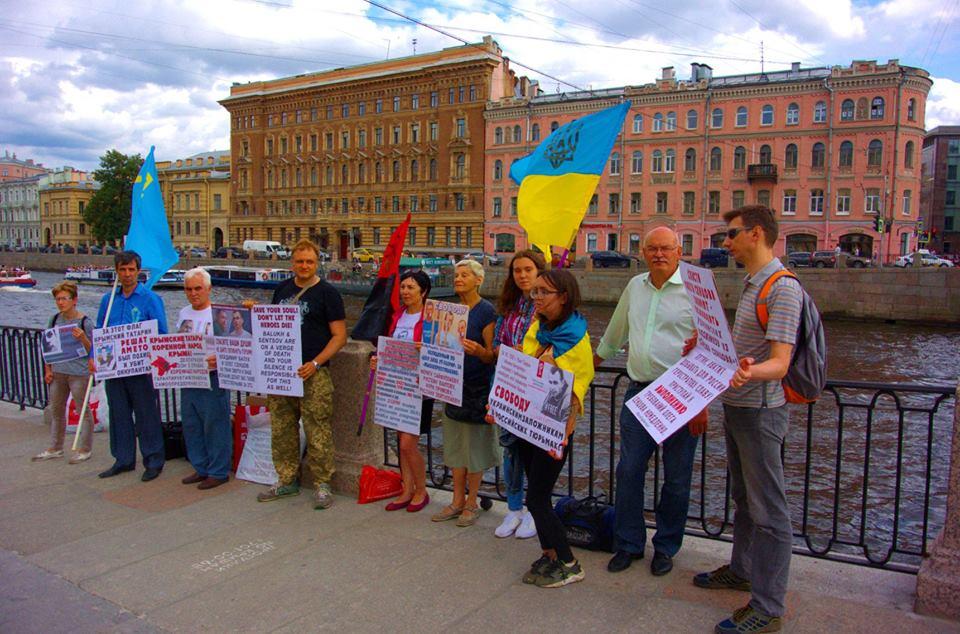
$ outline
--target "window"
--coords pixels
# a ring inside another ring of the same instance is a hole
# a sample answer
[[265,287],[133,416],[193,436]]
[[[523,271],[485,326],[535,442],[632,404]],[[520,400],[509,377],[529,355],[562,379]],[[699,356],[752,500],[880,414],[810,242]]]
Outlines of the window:
[[759,162],[762,164],[772,164],[772,148],[768,145],[765,144],[761,146],[759,154]]
[[841,121],[853,121],[855,112],[855,105],[852,99],[847,99],[842,102],[841,109]]
[[464,211],[465,205],[465,197],[463,193],[455,193],[454,195],[455,211]]
[[411,109],[415,110],[419,109],[419,94],[413,94],[411,97]]
[[880,188],[867,188],[865,191],[865,213],[879,214],[881,210],[880,199]]
[[[475,85],[469,85],[469,101],[474,102],[477,98],[477,90]],[[469,235],[470,233],[469,227],[467,232],[468,236],[468,247],[470,240]]]
[[349,104],[343,104],[342,107],[342,118],[347,118],[349,117],[350,109]]
[[377,127],[374,131],[374,146],[381,146],[383,143],[383,128]]
[[523,141],[522,134],[522,129],[520,125],[515,125],[513,129],[513,139],[512,139],[514,143],[520,143]]
[[611,154],[609,167],[611,175],[619,175],[621,170],[621,164],[620,155],[618,152],[614,152]]
[[439,100],[437,91],[432,91],[430,94],[430,108],[434,108],[438,107]]
[[818,170],[816,169],[823,170],[825,163],[825,145],[821,142],[817,142],[812,146],[811,157],[811,165],[813,169]]
[[732,192],[732,209],[738,209],[744,206],[745,202],[745,192],[742,190],[736,190]]
[[620,212],[620,195],[617,193],[611,193],[608,197],[608,215],[618,215]]
[[629,234],[629,250],[630,254],[636,255],[640,254],[641,238],[640,234],[634,233]]
[[723,110],[720,108],[716,108],[712,111],[711,124],[712,128],[718,129],[723,127]]
[[643,153],[640,151],[635,151],[632,153],[631,168],[631,174],[642,174],[643,168]]
[[880,168],[882,161],[882,142],[877,139],[871,140],[868,146],[867,159],[868,167]]
[[790,103],[787,109],[786,116],[786,125],[795,125],[799,124],[799,120],[800,116],[799,106],[795,103]]
[[392,162],[392,182],[398,182],[401,177],[401,168],[400,163],[397,159]]
[[357,106],[357,112],[358,116],[364,116],[366,112],[366,103],[364,102],[360,102]]
[[633,120],[632,133],[637,134],[642,133],[643,129],[643,114],[634,114]]
[[[448,93],[448,103],[450,104],[454,104],[455,102],[456,90],[454,87],[450,87]],[[448,239],[448,247],[449,245],[449,237]]]
[[381,242],[381,229],[378,227],[374,227],[372,235],[373,243],[375,245],[379,245]]
[[664,171],[668,173],[673,173],[675,170],[675,150],[670,149],[665,152]]
[[769,207],[770,205],[771,194],[770,190],[759,190],[757,193],[757,204]]
[[746,166],[746,149],[742,146],[737,146],[734,151],[734,164],[733,166],[734,170],[745,170]]
[[429,212],[436,212],[438,208],[438,203],[436,194],[431,194],[428,201],[429,205]]
[[838,164],[840,168],[851,168],[853,163],[853,156],[854,150],[852,141],[843,141],[840,146]]
[[748,120],[747,108],[745,106],[741,106],[737,108],[736,115],[736,127],[743,127],[747,126]]
[[383,178],[383,167],[381,162],[378,160],[375,164],[375,182],[378,183],[382,182]]
[[536,142],[540,140],[540,127],[538,123],[534,123],[531,127],[531,140]]
[[382,99],[377,99],[375,102],[375,113],[378,114],[382,113],[383,109],[383,104]]
[[823,216],[823,189],[810,189],[810,216]]
[[366,130],[360,129],[357,133],[358,140],[357,144],[358,148],[366,148]]
[[[417,213],[419,210],[419,196],[410,196],[409,201],[409,211],[412,213]],[[413,244],[413,242],[410,243]]]
[[597,235],[594,233],[588,233],[586,239],[586,250],[589,252],[593,252],[597,250]]
[[465,90],[464,85],[463,87],[462,85],[458,87],[458,103],[462,103],[464,102]]
[[429,180],[433,181],[437,179],[437,163],[436,159],[431,159],[429,165]]
[[688,172],[692,172],[696,171],[696,150],[693,148],[688,148],[685,153],[684,162],[684,171]]
[[908,100],[907,111],[907,116],[908,120],[912,121],[916,121],[916,101],[913,97]]
[[663,117],[662,113],[657,112],[659,113],[655,113],[653,123],[653,132],[659,132],[663,130]]
[[693,252],[693,234],[683,234],[681,238],[682,256],[692,256]]
[[341,133],[341,149],[348,149],[350,141],[350,135],[349,131],[345,131]]
[[772,105],[767,104],[762,107],[761,112],[761,125],[766,126],[773,125],[774,121],[774,109]]
[[653,173],[661,173],[663,170],[663,163],[662,152],[659,150],[654,150],[652,154],[652,164],[651,169]]
[[693,215],[695,212],[695,192],[689,191],[685,191],[683,194],[683,206],[682,213],[685,215]]
[[401,126],[394,126],[391,131],[392,133],[392,145],[396,145],[400,144],[401,140]]
[[430,140],[434,141],[438,140],[439,134],[439,123],[435,121],[431,121],[429,124],[429,128]]
[[397,213],[400,211],[400,196],[392,196],[391,201],[391,208],[392,212]]
[[668,192],[657,192],[656,209],[657,214],[666,214],[668,209]]
[[721,192],[717,190],[708,191],[708,214],[717,215],[720,213],[721,201]]
[[798,159],[798,149],[796,144],[791,143],[786,146],[785,150],[784,167],[788,170],[793,170],[797,169]]
[[904,190],[903,194],[902,203],[902,214],[906,216],[911,215],[912,197],[912,190]]
[[630,200],[630,213],[637,214],[641,212],[642,208],[642,198],[640,192],[632,192]]
[[[510,213],[511,217],[516,217],[518,214],[518,201],[517,197],[511,197],[510,202]],[[595,213],[596,199],[596,195],[594,195],[592,203],[594,206],[594,211]]]
[[675,131],[677,126],[676,117],[676,113],[673,111],[669,111],[666,116],[666,131]]
[[598,208],[598,198],[596,194],[593,194],[588,204],[587,214],[592,215],[596,215]]
[[722,170],[722,151],[719,146],[715,146],[710,150],[709,170],[714,172]]
[[400,96],[394,96],[393,101],[393,112],[398,112],[400,109],[400,104],[401,100]]
[[782,214],[787,215],[794,215],[796,212],[796,207],[797,197],[796,190],[788,189],[783,192]]
[[427,246],[435,246],[436,242],[436,227],[431,226],[427,228]]
[[410,178],[412,182],[417,182],[419,179],[419,161],[416,159],[412,159],[410,166]]
[[462,118],[457,118],[456,121],[456,135],[459,139],[465,137],[466,129],[466,121]]
[[698,125],[698,114],[696,110],[688,110],[686,117],[686,127],[691,130],[696,129]]
[[904,153],[904,167],[909,169],[913,168],[914,158],[914,141],[908,141],[905,146]]
[[494,131],[494,144],[497,145],[503,144],[503,128],[497,127]]
[[465,155],[459,152],[455,157],[455,167],[454,178],[459,179],[463,179],[465,174]]
[[493,180],[498,181],[502,180],[503,166],[502,161],[499,159],[495,161],[493,171]]
[[420,127],[419,123],[414,123],[410,125],[410,143],[420,143]]
[[813,123],[822,123],[826,122],[827,112],[826,103],[822,101],[818,101],[815,105],[814,110]]
[[870,115],[870,119],[878,120],[884,118],[884,99],[878,96],[874,98],[871,102]]
[[493,205],[492,216],[495,218],[500,218],[502,214],[502,199],[499,197],[495,197],[493,200]]
[[559,123],[556,121],[552,121],[550,125],[550,127],[551,133],[555,131],[559,126]]

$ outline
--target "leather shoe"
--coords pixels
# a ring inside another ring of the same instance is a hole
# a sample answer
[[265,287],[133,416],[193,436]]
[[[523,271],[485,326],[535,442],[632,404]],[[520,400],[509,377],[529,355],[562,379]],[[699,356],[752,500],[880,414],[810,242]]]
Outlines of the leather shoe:
[[142,475],[141,478],[142,482],[147,482],[157,478],[161,474],[161,469],[147,468]]
[[655,552],[655,553],[651,562],[651,573],[655,576],[661,576],[665,575],[671,571],[673,567],[672,561],[672,557],[661,552]]
[[186,485],[199,483],[204,481],[207,477],[199,475],[200,474],[196,472],[181,479],[181,483]]
[[107,478],[112,477],[124,472],[132,471],[134,469],[134,465],[126,466],[113,465],[108,469],[98,474],[98,478]]
[[203,490],[211,489],[217,487],[226,483],[229,481],[229,477],[224,478],[220,479],[219,478],[207,477],[198,485],[198,489]]
[[633,560],[638,560],[643,558],[643,553],[632,553],[622,550],[618,550],[615,554],[609,561],[607,565],[607,570],[613,573],[620,572],[629,568]]

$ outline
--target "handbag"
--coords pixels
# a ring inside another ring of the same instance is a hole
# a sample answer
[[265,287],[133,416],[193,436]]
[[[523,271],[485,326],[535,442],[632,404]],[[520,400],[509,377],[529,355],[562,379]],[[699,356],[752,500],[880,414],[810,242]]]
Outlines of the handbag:
[[487,381],[476,383],[463,383],[462,404],[458,406],[447,403],[444,408],[446,416],[459,422],[487,425],[485,418],[490,386]]
[[567,540],[571,545],[580,547],[590,550],[613,552],[615,508],[603,502],[598,497],[589,496],[579,500],[571,496],[566,496],[559,499],[555,506],[555,511],[565,528]]
[[358,481],[358,504],[364,504],[398,496],[402,491],[401,474],[385,469],[378,469],[370,465],[363,465]]

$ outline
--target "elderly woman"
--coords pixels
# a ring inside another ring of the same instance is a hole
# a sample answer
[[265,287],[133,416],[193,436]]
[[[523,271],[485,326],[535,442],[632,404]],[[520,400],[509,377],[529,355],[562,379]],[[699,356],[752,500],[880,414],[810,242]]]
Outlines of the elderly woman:
[[[44,380],[49,385],[50,407],[52,416],[49,448],[32,457],[34,461],[62,458],[66,424],[66,405],[68,397],[72,393],[76,409],[80,409],[85,398],[89,380],[89,370],[86,356],[68,360],[46,364],[44,368]],[[48,328],[74,325],[70,335],[81,343],[86,351],[90,350],[94,323],[76,308],[78,300],[77,284],[69,279],[54,286],[51,292],[55,300],[59,312],[49,320]],[[80,437],[80,450],[70,458],[69,463],[75,465],[91,457],[93,423],[89,408],[85,414]]]
[[461,406],[446,404],[442,418],[445,465],[453,471],[453,502],[430,519],[437,522],[456,519],[459,527],[473,526],[479,516],[478,495],[483,471],[500,464],[500,450],[495,429],[485,423],[487,399],[493,372],[493,337],[496,314],[493,305],[480,297],[479,290],[484,278],[484,268],[477,261],[463,260],[455,266],[454,289],[461,302],[469,307],[466,336],[462,340],[464,359],[463,393]]

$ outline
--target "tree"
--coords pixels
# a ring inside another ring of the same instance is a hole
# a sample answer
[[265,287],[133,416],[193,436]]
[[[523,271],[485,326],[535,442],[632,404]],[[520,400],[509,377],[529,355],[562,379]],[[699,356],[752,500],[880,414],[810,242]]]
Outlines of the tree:
[[133,186],[143,161],[140,154],[126,155],[116,150],[110,150],[100,158],[100,166],[93,174],[95,180],[100,184],[100,188],[93,196],[85,208],[83,215],[84,221],[97,241],[104,242],[119,240],[127,233],[131,216],[131,202]]

